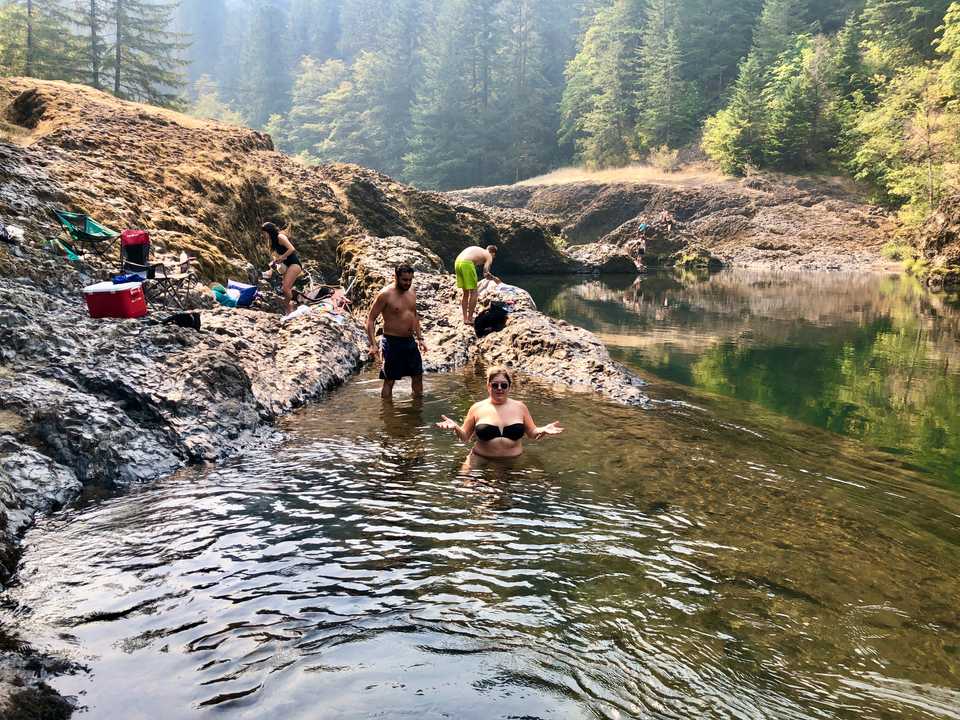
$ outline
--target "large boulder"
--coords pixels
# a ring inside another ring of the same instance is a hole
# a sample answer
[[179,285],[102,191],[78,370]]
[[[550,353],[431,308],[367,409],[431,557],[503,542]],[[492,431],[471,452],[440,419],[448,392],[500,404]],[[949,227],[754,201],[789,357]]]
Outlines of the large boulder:
[[413,287],[417,294],[418,310],[428,350],[424,356],[425,371],[448,371],[475,361],[485,365],[504,364],[528,375],[576,390],[597,392],[613,400],[629,404],[644,404],[649,400],[641,390],[643,383],[628,370],[611,359],[605,346],[592,333],[539,313],[529,294],[519,289],[498,287],[493,283],[483,283],[478,310],[497,300],[508,303],[511,311],[504,329],[477,340],[472,327],[463,326],[460,299],[453,274],[442,272],[439,260],[433,253],[407,238],[356,237],[341,244],[340,256],[348,274],[357,278],[360,299],[356,311],[362,318],[378,292],[393,280],[395,266],[401,262],[411,264],[416,271]]
[[[641,262],[633,257],[623,248],[616,245],[604,243],[591,243],[572,246],[567,249],[568,254],[583,266],[582,271],[609,274],[635,273],[642,269]],[[642,258],[642,245],[639,245],[639,258]]]

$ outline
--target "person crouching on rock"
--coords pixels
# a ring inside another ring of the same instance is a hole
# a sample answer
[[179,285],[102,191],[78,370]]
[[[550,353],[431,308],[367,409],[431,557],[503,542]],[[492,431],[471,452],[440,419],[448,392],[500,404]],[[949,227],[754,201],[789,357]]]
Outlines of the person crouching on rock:
[[557,435],[564,431],[557,421],[544,426],[537,426],[525,403],[509,398],[512,381],[511,373],[504,367],[493,367],[486,373],[488,398],[473,404],[467,413],[462,426],[443,414],[436,427],[443,430],[452,430],[462,442],[469,442],[474,435],[477,440],[464,467],[471,467],[472,456],[489,459],[518,457],[523,452],[522,437],[538,440],[548,435]]
[[[410,376],[412,393],[415,398],[423,395],[423,371],[421,350],[426,351],[416,307],[416,295],[412,287],[414,276],[413,267],[404,264],[395,268],[395,281],[379,292],[368,314],[366,326],[371,356],[381,359],[380,379],[384,380],[380,397],[391,400],[394,383],[403,377]],[[374,336],[377,318],[383,316],[383,335],[379,346]]]
[[293,312],[293,285],[297,278],[302,272],[302,265],[295,248],[286,235],[281,232],[277,225],[271,222],[266,222],[261,226],[262,236],[270,245],[270,250],[274,257],[271,263],[272,272],[283,272],[282,289],[286,302],[286,313]]
[[497,246],[490,245],[485,249],[478,246],[471,246],[464,249],[457,257],[454,265],[457,281],[457,287],[463,291],[461,303],[464,323],[469,326],[473,323],[478,299],[478,266],[482,268],[482,273],[485,278],[494,280],[498,285],[501,281],[490,273],[497,251]]

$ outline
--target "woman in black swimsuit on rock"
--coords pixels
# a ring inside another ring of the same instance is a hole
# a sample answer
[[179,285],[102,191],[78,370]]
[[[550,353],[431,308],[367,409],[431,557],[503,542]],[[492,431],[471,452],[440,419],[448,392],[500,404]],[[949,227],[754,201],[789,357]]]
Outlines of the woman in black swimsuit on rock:
[[564,430],[557,421],[544,426],[537,426],[525,404],[507,397],[513,381],[509,371],[502,367],[493,367],[487,373],[487,389],[490,397],[474,404],[469,410],[462,426],[443,414],[441,422],[436,423],[437,428],[454,431],[462,442],[467,442],[475,435],[477,440],[467,464],[475,456],[488,459],[516,457],[523,453],[522,438],[539,439],[547,435],[555,435]]
[[283,277],[282,287],[286,302],[286,312],[290,313],[293,309],[293,285],[297,278],[303,272],[301,262],[295,248],[286,235],[281,232],[277,225],[271,222],[265,222],[261,227],[263,238],[269,242],[271,251],[275,258],[271,263],[271,268],[275,273],[282,266]]

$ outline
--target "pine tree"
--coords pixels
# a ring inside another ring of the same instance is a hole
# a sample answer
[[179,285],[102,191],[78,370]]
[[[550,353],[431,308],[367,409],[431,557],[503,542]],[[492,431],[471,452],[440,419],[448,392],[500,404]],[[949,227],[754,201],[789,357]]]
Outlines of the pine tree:
[[763,162],[763,133],[766,108],[763,100],[764,78],[758,55],[751,53],[741,65],[731,100],[727,107],[706,121],[702,145],[705,152],[720,165],[726,173],[741,174],[750,166],[759,167]]
[[57,79],[75,81],[83,79],[82,44],[72,31],[77,21],[74,6],[61,4],[58,0],[17,0],[7,4],[1,17],[5,37],[0,46],[8,45],[2,52],[4,65],[10,67],[8,72],[46,79]]
[[90,74],[90,85],[99,90],[104,89],[103,82],[103,70],[107,49],[104,36],[104,30],[108,23],[107,10],[105,0],[87,0],[84,5],[83,26],[88,34],[86,43],[87,50],[86,52]]
[[183,81],[180,72],[184,62],[178,58],[185,45],[179,37],[170,30],[175,4],[158,0],[113,0],[110,14],[113,24],[114,43],[107,55],[103,70],[114,73],[113,92],[118,97],[160,105],[173,106],[179,104],[179,92]]
[[339,15],[340,31],[340,39],[339,56],[349,63],[364,50],[379,51],[382,44],[386,28],[389,26],[395,0],[348,0],[343,5]]
[[678,9],[681,46],[684,63],[683,76],[699,85],[699,94],[704,100],[703,113],[713,111],[736,76],[739,65],[750,49],[753,33],[763,5],[763,0],[685,0]]
[[936,38],[937,28],[941,25],[951,0],[866,0],[863,13],[864,27],[867,37],[889,48],[901,47],[920,58],[931,59],[935,53],[933,45]]
[[936,50],[945,59],[940,71],[940,76],[943,83],[955,97],[960,98],[960,2],[952,2],[945,16],[940,37],[936,44]]
[[639,61],[640,90],[637,97],[639,146],[644,150],[661,146],[676,147],[689,136],[696,107],[693,86],[682,77],[683,61],[679,38],[677,13],[669,0],[650,0],[648,5],[642,45],[638,53]]
[[793,47],[795,37],[809,29],[802,0],[766,0],[754,33],[752,51],[761,67],[765,70],[771,67],[780,55]]
[[850,97],[855,91],[865,89],[867,81],[862,55],[861,47],[863,36],[861,21],[858,14],[853,14],[848,19],[836,37],[836,48],[834,56],[835,73],[832,82],[840,97]]
[[425,47],[425,74],[414,110],[410,149],[405,158],[404,178],[423,187],[446,189],[476,185],[482,181],[489,158],[487,145],[493,123],[491,108],[493,42],[493,1],[451,0],[440,5],[435,27]]
[[556,7],[548,3],[531,0],[511,0],[500,5],[501,25],[505,30],[500,53],[505,61],[498,84],[496,115],[505,119],[504,137],[505,147],[496,175],[510,181],[517,181],[540,173],[548,168],[556,156],[556,132],[559,126],[558,106],[561,88],[548,77],[551,62],[555,62],[545,38],[551,27],[552,14]]
[[189,45],[185,58],[188,64],[188,77],[195,89],[206,85],[196,86],[200,78],[207,76],[205,83],[212,82],[211,78],[217,71],[220,65],[227,19],[226,0],[180,0],[178,11],[178,24],[180,33],[189,37]]
[[278,0],[263,0],[253,5],[252,22],[246,34],[245,51],[240,63],[241,73],[239,97],[244,116],[252,127],[262,128],[273,114],[285,114],[290,107],[291,61],[285,40],[288,29],[288,18],[284,5]]
[[197,80],[193,89],[193,96],[197,99],[189,106],[188,113],[195,117],[220,121],[228,124],[243,125],[243,117],[220,99],[216,82],[208,76],[204,75]]
[[20,75],[25,73],[25,57],[27,26],[25,7],[14,3],[0,5],[0,75]]
[[298,64],[303,57],[308,56],[322,62],[330,58],[341,57],[338,49],[341,39],[341,16],[344,0],[293,0],[290,7],[290,43],[294,60]]
[[635,132],[637,117],[636,98],[639,82],[636,59],[645,4],[639,0],[617,0],[613,5],[598,11],[585,35],[577,55],[568,66],[567,83],[561,103],[562,122],[560,132],[561,141],[575,142],[579,158],[589,166],[600,167],[623,165],[636,155]]

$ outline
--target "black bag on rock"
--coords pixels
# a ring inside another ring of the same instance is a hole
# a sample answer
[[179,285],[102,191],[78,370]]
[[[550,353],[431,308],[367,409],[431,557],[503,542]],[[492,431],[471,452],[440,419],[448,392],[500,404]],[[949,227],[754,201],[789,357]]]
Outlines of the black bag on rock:
[[477,314],[474,320],[474,327],[477,337],[481,338],[491,333],[503,330],[506,324],[508,314],[504,303],[495,301],[491,303],[489,307]]
[[161,322],[164,324],[174,324],[181,327],[191,328],[199,330],[201,325],[199,312],[179,312],[164,318]]

